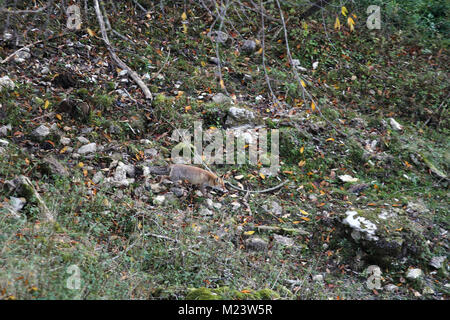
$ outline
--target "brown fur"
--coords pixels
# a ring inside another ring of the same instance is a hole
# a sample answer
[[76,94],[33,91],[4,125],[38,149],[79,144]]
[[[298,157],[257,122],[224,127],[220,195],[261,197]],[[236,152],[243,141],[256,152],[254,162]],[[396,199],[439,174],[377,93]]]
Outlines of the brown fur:
[[174,182],[181,180],[186,180],[190,183],[194,185],[199,185],[201,192],[206,196],[206,191],[205,187],[208,186],[215,188],[221,189],[222,191],[226,191],[223,180],[214,174],[198,167],[181,164],[175,164],[170,166],[169,177]]

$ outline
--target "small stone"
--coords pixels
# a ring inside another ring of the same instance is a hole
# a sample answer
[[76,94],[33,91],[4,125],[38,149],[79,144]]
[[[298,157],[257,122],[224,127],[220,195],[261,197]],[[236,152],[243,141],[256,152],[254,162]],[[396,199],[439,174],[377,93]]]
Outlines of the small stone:
[[212,200],[208,198],[208,199],[205,200],[205,201],[207,208],[212,209],[213,209],[213,202]]
[[421,269],[415,268],[411,268],[413,269],[409,269],[406,274],[406,278],[413,280],[421,278],[423,274],[423,271]]
[[431,295],[435,294],[435,292],[431,287],[427,286],[423,289],[422,294],[425,295]]
[[207,208],[203,207],[199,210],[199,215],[202,216],[212,216],[213,214],[213,212]]
[[88,139],[82,136],[81,136],[76,139],[84,145],[89,144],[90,142]]
[[241,48],[242,50],[242,51],[250,53],[255,51],[256,47],[256,42],[254,40],[248,39],[246,40],[245,40]]
[[358,181],[358,178],[355,178],[349,175],[342,175],[338,177],[340,178],[339,179],[344,182],[354,182]]
[[28,60],[31,56],[29,48],[24,48],[16,53],[15,56],[14,61],[17,63],[22,63],[26,61],[24,60]]
[[222,44],[226,42],[227,41],[229,37],[227,33],[220,31],[214,31],[209,33],[209,37],[211,37],[215,42],[222,43]]
[[9,124],[7,125],[3,125],[5,126],[0,127],[0,136],[6,136],[8,135],[8,131],[11,131],[11,125]]
[[429,264],[436,269],[440,269],[442,267],[444,260],[445,262],[446,256],[436,256],[432,258]]
[[71,139],[66,137],[62,137],[60,138],[60,142],[62,145],[66,145],[65,146],[70,144],[71,140]]
[[384,285],[384,289],[389,292],[391,292],[398,291],[399,289],[399,287],[393,284],[389,284],[385,286]]
[[313,281],[318,282],[323,282],[324,278],[323,275],[319,274],[317,275],[315,275],[312,277]]
[[100,183],[104,178],[104,176],[102,172],[103,171],[99,171],[95,173],[92,179],[92,181],[96,184]]
[[394,130],[399,131],[403,130],[403,126],[402,126],[393,118],[389,118],[389,122],[391,126]]
[[263,251],[267,249],[268,245],[267,241],[264,240],[258,237],[254,237],[250,238],[245,241],[245,245],[247,249],[255,251]]
[[156,205],[162,205],[165,201],[165,196],[161,195],[159,195],[154,198],[153,199],[153,204]]
[[232,208],[233,211],[237,211],[241,206],[241,204],[235,201],[236,202],[232,202],[231,204]]
[[96,143],[90,143],[83,146],[78,149],[77,153],[81,155],[84,154],[96,152],[97,148],[97,147]]
[[0,78],[0,89],[5,88],[11,90],[13,90],[15,88],[15,84],[8,76],[4,76]]
[[44,74],[42,75],[47,74],[51,71],[50,70],[48,67],[43,67],[41,70],[41,74]]
[[274,241],[278,243],[287,247],[292,247],[294,244],[294,240],[290,238],[286,237],[276,234],[274,234]]
[[213,207],[218,210],[220,210],[222,208],[222,204],[220,203],[213,203]]
[[212,101],[217,104],[222,104],[229,103],[231,102],[231,98],[222,93],[217,93],[212,97]]
[[159,183],[154,183],[156,184],[150,184],[150,187],[153,193],[159,193],[166,190],[166,187],[163,185]]
[[170,191],[174,194],[176,195],[174,196],[180,197],[184,196],[185,190],[182,188],[177,187],[173,187],[169,189],[171,190]]
[[43,138],[50,134],[50,130],[47,126],[43,125],[41,125],[32,132],[32,135],[39,138]]

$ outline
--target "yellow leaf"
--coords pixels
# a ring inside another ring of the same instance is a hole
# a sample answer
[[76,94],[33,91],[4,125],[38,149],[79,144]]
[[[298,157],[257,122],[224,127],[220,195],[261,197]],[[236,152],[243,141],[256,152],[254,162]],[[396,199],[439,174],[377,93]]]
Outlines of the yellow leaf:
[[306,22],[302,22],[302,26],[305,31],[309,30],[308,29],[308,26]]
[[202,67],[205,67],[206,66],[206,62],[205,61],[201,61],[200,63]]
[[304,151],[304,147],[303,145],[300,149],[300,150],[301,155]]
[[259,176],[263,179],[265,179],[265,175],[261,173],[259,173]]
[[46,100],[44,104],[44,109],[47,109],[49,105],[50,104],[48,100]]
[[183,33],[187,33],[188,29],[186,24],[183,24]]
[[300,212],[304,215],[309,215],[307,212],[301,209],[300,208]]
[[340,22],[338,17],[336,17],[336,21],[335,22],[334,27],[336,30],[340,30],[341,27]]
[[253,234],[256,232],[253,230],[249,231],[244,232],[244,235],[248,235],[248,236]]
[[84,163],[83,162],[79,162],[78,165],[78,167],[82,168],[84,165]]
[[245,290],[241,290],[241,293],[251,293],[251,291],[247,289],[243,289]]
[[299,217],[303,220],[306,221],[310,221],[310,219],[306,217]]
[[315,111],[315,109],[316,107],[314,102],[312,100],[311,105],[311,110],[314,111]]
[[305,89],[306,85],[305,82],[302,80],[300,80],[302,87],[304,87]]
[[187,112],[191,110],[192,109],[191,106],[186,106],[185,108],[185,112]]
[[306,163],[306,161],[305,160],[301,160],[298,164],[299,167],[301,167],[305,165]]
[[261,47],[256,53],[257,55],[261,55],[263,52],[263,48]]
[[90,36],[92,37],[97,35],[95,33],[92,29],[88,28],[87,28],[87,31],[89,35]]
[[349,26],[351,31],[355,30],[354,29],[355,22],[354,21],[351,17],[348,17],[347,22],[347,23]]
[[56,114],[56,116],[55,116],[58,120],[62,120],[62,118],[61,114]]
[[187,20],[187,16],[186,12],[183,12],[181,16],[182,21],[183,20]]
[[88,174],[88,172],[85,168],[83,171],[83,175],[86,177]]
[[67,151],[68,147],[69,146],[67,146],[63,147],[60,151],[60,154],[65,153]]
[[348,11],[346,7],[344,5],[341,9],[341,11],[342,15],[347,16]]
[[220,80],[220,85],[222,89],[225,89],[225,87],[223,79]]
[[325,140],[328,142],[329,141],[335,141],[335,139],[331,137]]

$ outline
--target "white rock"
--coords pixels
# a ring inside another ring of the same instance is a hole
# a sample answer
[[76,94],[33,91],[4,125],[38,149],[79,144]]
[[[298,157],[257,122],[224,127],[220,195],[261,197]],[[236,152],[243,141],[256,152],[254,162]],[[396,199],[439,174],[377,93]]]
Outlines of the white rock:
[[213,214],[213,212],[207,208],[203,207],[199,210],[199,215],[202,216],[212,216]]
[[[7,136],[9,130],[10,132],[12,128],[10,124],[7,125],[3,125],[5,126],[0,127],[0,136]],[[1,105],[0,107],[1,109]]]
[[428,286],[424,288],[422,294],[425,295],[431,295],[435,294],[435,291],[430,287]]
[[96,184],[100,183],[104,178],[104,176],[102,172],[103,171],[97,171],[94,175],[92,179],[92,181]]
[[154,205],[162,205],[165,201],[165,196],[161,195],[156,196],[154,199],[153,197],[153,201]]
[[384,285],[384,289],[389,292],[391,292],[398,291],[399,289],[399,287],[393,284],[389,284],[385,286]]
[[264,240],[258,237],[254,237],[247,239],[245,242],[246,248],[250,250],[261,251],[265,250],[266,249],[268,245],[267,241]]
[[89,144],[90,142],[88,139],[82,136],[81,136],[77,138],[78,141],[85,145],[85,144]]
[[313,281],[318,282],[323,282],[324,278],[323,275],[319,274],[317,275],[315,275],[312,277]]
[[32,135],[39,138],[43,138],[50,134],[50,130],[47,126],[43,125],[41,125],[32,132]]
[[338,177],[340,178],[339,179],[344,182],[357,182],[358,180],[358,178],[355,178],[349,175],[342,175]]
[[5,76],[0,78],[0,89],[3,88],[9,89],[12,90],[15,88],[15,84],[14,83],[8,76]]
[[28,60],[31,56],[29,48],[24,48],[16,53],[15,56],[14,61],[17,63],[22,63],[26,61],[24,60]]
[[79,148],[77,152],[79,154],[84,154],[89,153],[96,152],[97,148],[97,147],[96,143],[89,143]]
[[294,244],[294,240],[290,238],[286,237],[276,234],[274,234],[274,241],[278,243],[288,247],[292,247]]
[[66,137],[62,137],[60,138],[60,142],[62,145],[66,145],[65,146],[70,144],[71,140],[71,139]]
[[391,126],[394,130],[399,131],[403,130],[403,126],[402,126],[393,118],[389,118],[389,121]]
[[436,256],[432,258],[429,264],[433,267],[437,269],[440,269],[442,267],[444,260],[445,262],[446,256]]
[[254,40],[248,39],[246,40],[245,40],[243,44],[241,49],[244,51],[248,52],[252,52],[255,51],[256,47],[256,42]]
[[424,272],[420,269],[416,268],[411,268],[413,269],[409,269],[406,274],[406,278],[414,280],[414,279],[418,279],[418,278],[422,277],[423,273]]
[[357,216],[359,212],[353,211],[348,211],[345,213],[347,216],[343,221],[343,223],[351,227],[354,231],[351,235],[355,240],[359,240],[359,233],[363,234],[367,240],[373,240],[375,241],[379,239],[376,235],[377,226],[375,224],[361,216]]
[[231,102],[231,98],[222,93],[217,93],[212,97],[212,101],[215,103],[220,104],[229,103]]

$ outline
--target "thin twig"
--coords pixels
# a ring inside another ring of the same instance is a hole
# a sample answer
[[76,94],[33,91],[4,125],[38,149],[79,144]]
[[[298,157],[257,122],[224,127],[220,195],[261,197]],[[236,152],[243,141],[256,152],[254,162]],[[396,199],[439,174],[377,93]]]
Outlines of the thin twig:
[[123,69],[128,71],[129,76],[135,81],[144,93],[146,99],[153,100],[153,96],[150,90],[135,71],[130,68],[118,57],[114,51],[112,46],[109,41],[107,33],[105,28],[105,24],[104,19],[99,6],[98,0],[94,0],[94,4],[97,17],[100,27],[102,35],[102,39],[106,45],[111,57],[118,66]]

